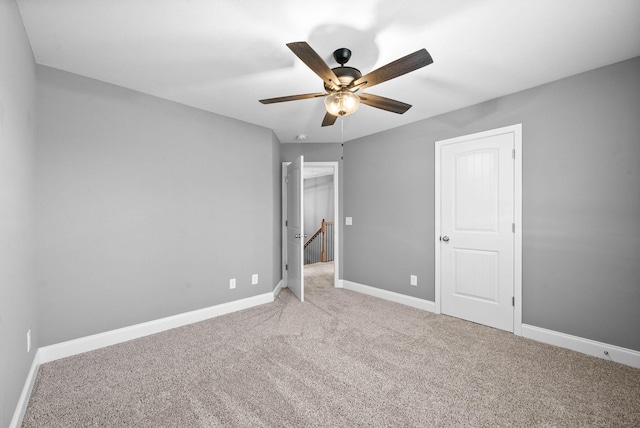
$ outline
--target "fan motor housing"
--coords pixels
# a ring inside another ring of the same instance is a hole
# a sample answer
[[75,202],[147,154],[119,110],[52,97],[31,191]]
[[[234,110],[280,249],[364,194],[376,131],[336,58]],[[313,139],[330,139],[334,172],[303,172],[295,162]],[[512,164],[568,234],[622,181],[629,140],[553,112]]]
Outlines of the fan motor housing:
[[[357,69],[353,67],[343,66],[342,66],[331,69],[339,80],[342,87],[347,86],[352,82],[362,77],[362,73]],[[325,88],[328,92],[332,92],[332,88],[325,84]]]

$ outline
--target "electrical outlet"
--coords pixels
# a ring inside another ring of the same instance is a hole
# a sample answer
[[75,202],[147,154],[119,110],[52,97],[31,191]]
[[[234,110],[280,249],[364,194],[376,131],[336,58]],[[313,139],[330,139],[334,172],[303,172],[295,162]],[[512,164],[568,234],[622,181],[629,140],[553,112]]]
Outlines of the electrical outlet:
[[30,328],[27,332],[27,353],[29,353],[31,348],[31,332]]
[[235,289],[236,287],[236,280],[237,279],[233,278],[229,280],[229,288],[231,289]]
[[258,274],[253,274],[252,276],[252,280],[251,280],[252,285],[254,285],[258,284]]
[[417,286],[417,276],[415,275],[410,275],[410,284],[414,286]]

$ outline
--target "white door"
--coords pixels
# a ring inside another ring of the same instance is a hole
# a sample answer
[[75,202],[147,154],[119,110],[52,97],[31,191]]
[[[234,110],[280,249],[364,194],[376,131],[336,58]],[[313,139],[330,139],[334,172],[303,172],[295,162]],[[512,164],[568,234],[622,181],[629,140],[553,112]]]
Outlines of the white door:
[[515,141],[514,132],[488,132],[440,142],[440,217],[439,238],[440,252],[440,293],[442,313],[504,330],[514,331],[514,239],[515,235],[514,216],[514,147]]
[[287,166],[286,184],[287,190],[287,214],[286,218],[287,238],[287,286],[297,297],[300,301],[304,301],[303,249],[304,237],[303,223],[304,215],[303,211],[304,207],[303,200],[303,169],[304,161],[303,156],[301,156]]

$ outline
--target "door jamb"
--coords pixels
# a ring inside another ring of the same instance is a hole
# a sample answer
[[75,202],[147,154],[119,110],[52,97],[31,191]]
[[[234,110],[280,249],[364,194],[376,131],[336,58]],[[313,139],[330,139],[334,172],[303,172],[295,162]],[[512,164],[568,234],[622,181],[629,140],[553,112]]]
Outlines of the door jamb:
[[[339,289],[340,241],[339,202],[339,162],[304,162],[304,167],[333,167],[334,213],[334,287]],[[282,267],[283,287],[287,287],[287,270],[285,269],[287,262],[287,251],[286,242],[287,232],[285,223],[287,210],[287,191],[285,179],[287,175],[287,166],[292,162],[282,162],[282,173],[281,177],[282,191],[282,213],[281,217],[282,233],[282,243],[281,247],[282,255]]]
[[435,312],[441,314],[441,246],[439,240],[441,233],[440,227],[441,217],[441,150],[444,145],[456,143],[470,139],[474,139],[508,133],[514,133],[515,158],[514,163],[514,220],[515,224],[514,239],[514,296],[515,300],[514,311],[514,335],[522,336],[522,123],[445,140],[436,141],[434,146],[435,152],[435,253]]

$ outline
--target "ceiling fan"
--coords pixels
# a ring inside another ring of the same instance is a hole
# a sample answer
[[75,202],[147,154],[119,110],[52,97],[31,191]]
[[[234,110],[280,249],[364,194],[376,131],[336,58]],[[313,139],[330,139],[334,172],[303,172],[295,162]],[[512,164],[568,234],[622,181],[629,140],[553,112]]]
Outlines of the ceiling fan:
[[351,51],[346,48],[341,48],[334,51],[333,57],[340,66],[331,69],[319,55],[305,42],[295,42],[286,44],[303,62],[323,80],[325,92],[294,95],[260,100],[262,104],[267,104],[321,97],[325,97],[325,105],[327,110],[321,126],[329,126],[334,124],[338,116],[343,116],[355,113],[360,103],[395,113],[402,114],[412,106],[402,102],[376,95],[365,93],[355,94],[360,90],[373,86],[418,69],[434,62],[426,49],[422,49],[383,66],[363,76],[358,69],[345,65],[351,57]]

